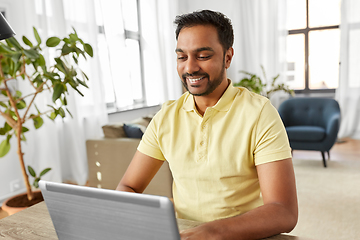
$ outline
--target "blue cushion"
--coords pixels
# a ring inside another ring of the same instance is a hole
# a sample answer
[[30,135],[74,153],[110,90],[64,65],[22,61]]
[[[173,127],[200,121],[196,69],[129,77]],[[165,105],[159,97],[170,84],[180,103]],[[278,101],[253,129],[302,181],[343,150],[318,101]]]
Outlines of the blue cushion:
[[128,138],[142,138],[143,134],[143,132],[139,125],[135,124],[124,124],[123,127],[125,133]]
[[320,141],[324,139],[326,135],[325,129],[320,127],[314,126],[288,126],[290,127],[286,127],[286,130],[290,141],[297,141],[302,142],[300,141],[312,142],[316,142]]

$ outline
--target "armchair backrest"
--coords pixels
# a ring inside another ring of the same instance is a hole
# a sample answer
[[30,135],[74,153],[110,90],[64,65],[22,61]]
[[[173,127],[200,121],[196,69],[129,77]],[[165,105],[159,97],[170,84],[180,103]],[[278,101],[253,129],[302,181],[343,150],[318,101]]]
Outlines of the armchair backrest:
[[328,121],[334,113],[340,115],[340,108],[338,103],[336,100],[328,98],[314,98],[308,97],[304,98],[300,97],[298,98],[291,98],[283,102],[280,106],[278,110],[281,117],[285,126],[297,126],[301,125],[314,126],[318,126],[326,128]]

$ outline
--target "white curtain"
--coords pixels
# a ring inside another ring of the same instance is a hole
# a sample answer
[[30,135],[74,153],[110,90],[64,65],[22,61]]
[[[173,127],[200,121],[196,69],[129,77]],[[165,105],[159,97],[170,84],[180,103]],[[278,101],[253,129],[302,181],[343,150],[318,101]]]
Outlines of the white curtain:
[[140,0],[140,11],[142,15],[141,28],[142,26],[142,46],[144,61],[144,72],[147,101],[148,105],[162,103],[167,100],[171,100],[176,99],[182,95],[182,84],[176,70],[176,56],[175,51],[176,45],[175,30],[173,22],[178,14],[178,1],[174,0],[170,1],[166,0]]
[[[239,25],[237,29],[236,43],[238,59],[237,66],[239,70],[243,70],[251,73],[255,73],[263,79],[264,77],[261,68],[261,64],[265,71],[267,80],[269,81],[280,73],[280,76],[277,81],[282,82],[286,81],[286,38],[287,34],[286,25],[286,0],[248,0],[246,1],[238,1]],[[280,104],[279,99],[282,93],[277,93],[270,98],[276,107]],[[245,75],[239,74],[236,80],[239,81]]]
[[341,15],[341,22],[340,26],[341,34],[340,59],[340,75],[339,86],[336,92],[336,98],[340,105],[341,111],[341,123],[338,138],[349,137],[360,139],[360,62],[360,1],[356,0],[342,0]]
[[[17,18],[22,21],[23,29],[16,29],[17,38],[20,42],[22,35],[26,35],[30,39],[34,39],[32,32],[32,26],[36,26],[44,43],[48,37],[55,36],[62,38],[73,31],[71,27],[75,28],[80,38],[91,44],[94,50],[94,58],[88,58],[88,61],[81,62],[81,67],[88,76],[90,80],[88,82],[89,89],[84,88],[80,90],[86,96],[82,97],[70,88],[68,99],[68,107],[74,118],[72,118],[68,115],[63,119],[57,119],[53,122],[45,117],[44,118],[45,123],[39,130],[33,130],[26,134],[27,142],[23,144],[26,165],[31,165],[37,172],[50,166],[52,170],[44,176],[44,179],[61,182],[64,181],[70,181],[79,184],[85,184],[87,180],[87,161],[85,139],[101,137],[102,133],[101,126],[107,122],[107,117],[106,106],[103,99],[103,87],[101,80],[99,67],[97,41],[97,33],[98,29],[95,21],[94,0],[54,0],[50,1],[42,0],[27,0],[22,2],[26,13],[23,18]],[[37,107],[44,108],[47,104],[51,104],[51,99],[47,94],[43,94],[36,101]],[[23,91],[28,91],[20,82],[19,88]],[[47,59],[51,61],[51,52],[48,52]]]

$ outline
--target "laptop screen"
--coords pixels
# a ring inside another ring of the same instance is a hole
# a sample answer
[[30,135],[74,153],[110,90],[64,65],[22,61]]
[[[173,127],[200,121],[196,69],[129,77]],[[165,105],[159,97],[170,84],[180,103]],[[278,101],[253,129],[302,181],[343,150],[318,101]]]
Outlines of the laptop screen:
[[59,183],[48,182],[41,180],[39,185],[59,239],[64,239],[68,240],[75,239],[127,239],[134,240],[138,239],[171,240],[179,240],[180,238],[175,216],[174,208],[172,202],[166,197],[125,192]]

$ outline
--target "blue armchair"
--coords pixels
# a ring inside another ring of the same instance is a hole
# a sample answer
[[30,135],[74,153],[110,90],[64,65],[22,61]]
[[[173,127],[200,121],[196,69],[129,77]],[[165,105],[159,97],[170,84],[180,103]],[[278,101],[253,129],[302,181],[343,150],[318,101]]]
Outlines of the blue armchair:
[[336,141],[340,123],[340,108],[338,103],[335,99],[319,98],[291,98],[284,101],[280,106],[278,110],[286,129],[291,147],[294,150],[310,150],[321,151],[324,167],[326,167],[325,151],[328,153],[328,158],[330,158],[329,150],[330,150]]

